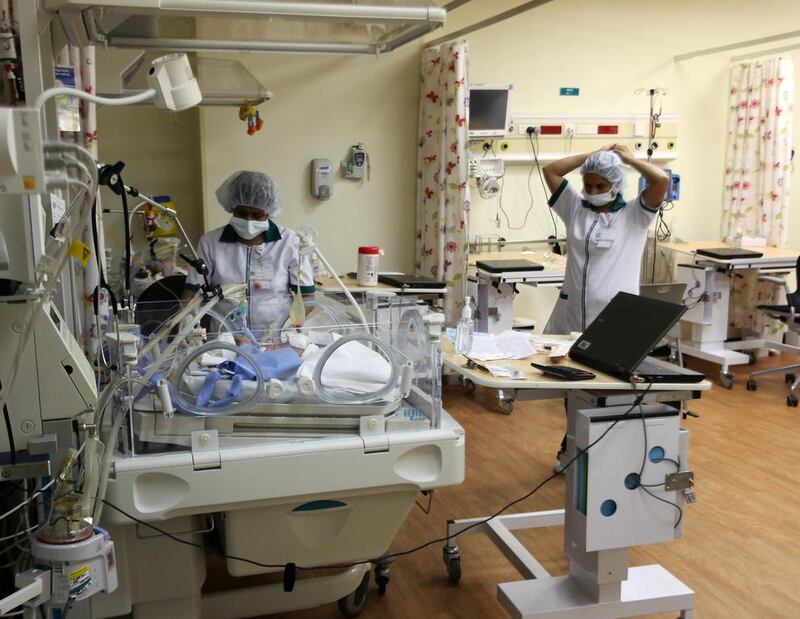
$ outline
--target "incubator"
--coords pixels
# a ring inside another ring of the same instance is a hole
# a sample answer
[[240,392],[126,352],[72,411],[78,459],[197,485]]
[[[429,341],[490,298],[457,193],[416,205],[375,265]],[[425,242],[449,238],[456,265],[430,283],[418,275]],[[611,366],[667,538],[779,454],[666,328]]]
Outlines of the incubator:
[[[144,337],[137,324],[121,325],[107,336],[107,355],[119,365],[100,397],[96,417],[107,447],[101,454],[100,442],[87,445],[87,460],[96,463],[90,476],[97,479],[97,500],[90,504],[93,520],[108,528],[117,547],[119,588],[112,594],[91,598],[94,616],[107,617],[133,612],[134,617],[249,617],[336,601],[348,617],[360,610],[373,565],[382,589],[387,583],[390,544],[420,492],[462,482],[464,474],[464,434],[460,426],[442,409],[440,341],[444,317],[393,295],[334,295],[306,298],[300,320],[290,302],[276,301],[268,313],[276,319],[260,330],[249,330],[246,287],[233,285],[214,296],[200,294]],[[207,533],[217,528],[228,574],[235,577],[277,572],[283,582],[201,594],[207,555],[195,546],[183,545],[146,526],[146,522],[201,547],[210,543]],[[298,577],[285,592],[287,568]],[[308,568],[324,568],[308,578]],[[154,573],[154,561],[166,562]]]

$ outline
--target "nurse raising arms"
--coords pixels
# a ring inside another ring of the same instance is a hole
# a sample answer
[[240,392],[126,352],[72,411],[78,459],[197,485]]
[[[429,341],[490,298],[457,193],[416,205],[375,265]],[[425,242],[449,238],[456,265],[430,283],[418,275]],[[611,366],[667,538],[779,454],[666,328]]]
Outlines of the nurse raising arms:
[[[667,174],[657,167],[636,159],[624,145],[613,144],[595,152],[567,157],[549,164],[543,168],[545,180],[552,194],[548,204],[565,223],[567,240],[567,261],[565,278],[557,303],[545,328],[545,334],[561,334],[583,331],[619,291],[639,294],[641,261],[649,225],[658,213],[668,188]],[[627,202],[623,197],[626,181],[624,162],[647,179],[648,187],[640,194]],[[564,177],[580,166],[584,186],[580,193]]]

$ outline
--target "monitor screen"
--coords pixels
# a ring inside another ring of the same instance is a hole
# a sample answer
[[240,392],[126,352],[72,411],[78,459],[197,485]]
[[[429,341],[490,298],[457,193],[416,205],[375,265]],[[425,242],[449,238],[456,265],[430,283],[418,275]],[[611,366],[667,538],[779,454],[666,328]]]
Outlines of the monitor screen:
[[470,88],[469,121],[469,132],[473,135],[505,135],[507,128],[507,116],[509,96],[509,87],[500,87],[496,88]]

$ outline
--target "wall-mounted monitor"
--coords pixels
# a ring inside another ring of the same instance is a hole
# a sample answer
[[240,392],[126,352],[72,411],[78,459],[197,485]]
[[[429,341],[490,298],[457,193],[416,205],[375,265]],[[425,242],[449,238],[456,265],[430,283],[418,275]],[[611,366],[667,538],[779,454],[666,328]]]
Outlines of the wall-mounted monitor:
[[513,86],[509,84],[501,85],[474,84],[470,86],[469,105],[469,115],[468,134],[470,138],[493,137],[502,137],[507,134],[510,123],[509,112],[510,108],[509,104],[510,94]]

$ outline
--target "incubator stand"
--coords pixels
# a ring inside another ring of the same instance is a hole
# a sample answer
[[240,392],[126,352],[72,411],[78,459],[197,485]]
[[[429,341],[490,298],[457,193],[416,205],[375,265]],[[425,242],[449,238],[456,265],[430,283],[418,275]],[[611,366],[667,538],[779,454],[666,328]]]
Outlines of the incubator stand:
[[[464,476],[464,432],[441,407],[441,316],[392,297],[370,298],[359,309],[319,295],[306,303],[303,327],[295,329],[300,307],[283,304],[267,309],[276,316],[268,328],[255,333],[244,328],[247,304],[241,302],[242,290],[228,289],[223,300],[195,301],[144,339],[131,327],[113,337],[111,354],[129,361],[104,417],[108,448],[117,447],[109,463],[100,525],[109,527],[118,549],[120,586],[114,594],[93,598],[94,615],[104,618],[132,612],[135,618],[246,617],[310,607],[338,600],[342,611],[352,616],[361,609],[373,564],[382,589],[387,585],[389,547],[420,491],[460,483]],[[280,576],[274,583],[202,594],[206,558],[203,550],[178,543],[132,519],[136,518],[202,547],[217,543],[209,534],[217,529],[230,576],[281,573],[290,562],[299,568],[293,591],[285,592]],[[309,576],[304,568],[340,565]]]

